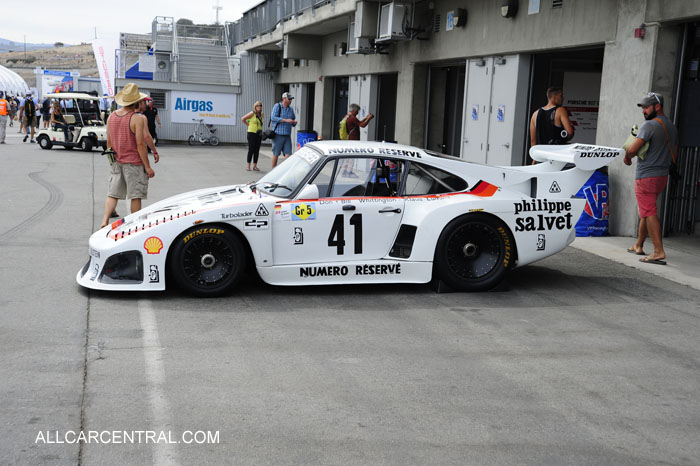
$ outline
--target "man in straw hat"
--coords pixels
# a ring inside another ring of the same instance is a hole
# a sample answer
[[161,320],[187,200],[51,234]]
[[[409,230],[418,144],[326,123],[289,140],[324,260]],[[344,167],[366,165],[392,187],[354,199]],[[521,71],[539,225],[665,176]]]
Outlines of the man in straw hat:
[[148,180],[155,175],[149,163],[144,134],[147,129],[146,118],[137,112],[140,102],[148,96],[140,92],[136,84],[128,83],[115,97],[115,102],[123,107],[110,114],[107,124],[107,146],[115,151],[115,160],[111,165],[108,196],[106,202],[101,227],[107,225],[119,199],[131,199],[131,214],[141,209],[141,200],[147,198]]

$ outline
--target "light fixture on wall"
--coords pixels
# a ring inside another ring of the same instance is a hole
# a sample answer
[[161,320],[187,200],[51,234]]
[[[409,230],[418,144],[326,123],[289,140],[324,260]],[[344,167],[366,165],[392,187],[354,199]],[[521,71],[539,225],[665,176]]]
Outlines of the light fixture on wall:
[[501,15],[506,18],[510,18],[514,17],[517,13],[518,7],[518,0],[502,0],[501,7]]
[[506,62],[506,58],[502,57],[497,57],[494,59],[494,63],[497,65],[504,65]]
[[466,26],[468,14],[467,16],[467,11],[468,10],[459,8],[455,11],[454,18],[454,27],[462,27]]
[[475,66],[480,67],[482,67],[486,65],[486,61],[484,59],[480,59],[474,62]]
[[644,39],[646,33],[646,29],[644,24],[643,24],[638,27],[634,29],[634,36],[635,38]]

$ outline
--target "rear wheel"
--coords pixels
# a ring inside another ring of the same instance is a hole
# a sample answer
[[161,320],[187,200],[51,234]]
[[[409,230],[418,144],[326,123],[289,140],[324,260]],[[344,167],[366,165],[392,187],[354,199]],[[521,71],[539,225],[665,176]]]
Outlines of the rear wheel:
[[246,266],[246,254],[242,242],[236,234],[227,229],[218,226],[208,227],[202,226],[192,228],[183,233],[174,243],[172,252],[169,258],[169,269],[170,275],[178,286],[189,293],[203,297],[211,297],[218,296],[230,290],[239,278]]
[[51,149],[53,144],[52,143],[49,138],[45,135],[42,135],[37,138],[38,145],[43,149],[47,150]]
[[93,145],[92,141],[89,137],[85,137],[80,141],[80,146],[83,151],[88,152],[92,151]]
[[209,144],[212,146],[218,146],[219,142],[219,139],[215,136],[211,136],[209,140]]
[[486,291],[499,284],[503,279],[514,258],[514,244],[506,225],[497,218],[482,214],[468,214],[452,221],[443,231],[437,244],[435,256],[435,269],[440,279],[453,288],[463,291]]
[[189,145],[193,145],[197,142],[194,136],[192,135],[190,135],[188,139],[188,141]]

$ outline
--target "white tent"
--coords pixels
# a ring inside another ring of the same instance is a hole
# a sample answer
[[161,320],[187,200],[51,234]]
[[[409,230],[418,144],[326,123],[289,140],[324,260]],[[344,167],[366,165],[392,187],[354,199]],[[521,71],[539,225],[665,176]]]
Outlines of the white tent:
[[25,95],[29,88],[23,78],[13,71],[5,67],[0,65],[0,92],[5,92],[11,95]]

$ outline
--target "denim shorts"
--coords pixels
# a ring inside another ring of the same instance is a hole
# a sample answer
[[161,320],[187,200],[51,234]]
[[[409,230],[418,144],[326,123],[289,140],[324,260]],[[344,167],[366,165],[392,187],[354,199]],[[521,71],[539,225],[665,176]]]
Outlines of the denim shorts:
[[275,136],[272,146],[272,151],[274,156],[278,156],[282,154],[289,155],[292,153],[291,135],[279,135],[279,134]]

